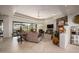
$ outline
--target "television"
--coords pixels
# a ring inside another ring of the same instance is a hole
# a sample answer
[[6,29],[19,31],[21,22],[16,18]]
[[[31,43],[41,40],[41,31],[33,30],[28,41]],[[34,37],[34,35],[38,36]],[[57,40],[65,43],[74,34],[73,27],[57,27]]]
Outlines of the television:
[[53,24],[49,24],[48,26],[47,24],[47,28],[53,28]]

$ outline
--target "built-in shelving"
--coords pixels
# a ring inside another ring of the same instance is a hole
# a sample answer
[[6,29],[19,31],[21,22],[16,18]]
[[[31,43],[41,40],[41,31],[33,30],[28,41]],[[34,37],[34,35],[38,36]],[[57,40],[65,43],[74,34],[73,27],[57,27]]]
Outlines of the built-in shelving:
[[72,44],[79,45],[79,26],[71,26],[71,36],[70,43]]

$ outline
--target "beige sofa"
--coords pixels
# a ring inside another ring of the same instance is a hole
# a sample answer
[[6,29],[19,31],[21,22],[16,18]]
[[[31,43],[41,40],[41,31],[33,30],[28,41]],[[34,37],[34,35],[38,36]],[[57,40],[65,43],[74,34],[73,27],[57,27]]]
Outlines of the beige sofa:
[[43,36],[44,35],[36,32],[28,32],[27,35],[26,40],[33,42],[40,42],[42,40]]

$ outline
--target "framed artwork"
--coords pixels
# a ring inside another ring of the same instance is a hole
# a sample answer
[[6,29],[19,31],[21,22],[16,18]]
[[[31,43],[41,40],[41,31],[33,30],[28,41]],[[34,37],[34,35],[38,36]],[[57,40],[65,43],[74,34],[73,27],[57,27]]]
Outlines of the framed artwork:
[[76,15],[73,20],[74,23],[79,24],[79,15]]

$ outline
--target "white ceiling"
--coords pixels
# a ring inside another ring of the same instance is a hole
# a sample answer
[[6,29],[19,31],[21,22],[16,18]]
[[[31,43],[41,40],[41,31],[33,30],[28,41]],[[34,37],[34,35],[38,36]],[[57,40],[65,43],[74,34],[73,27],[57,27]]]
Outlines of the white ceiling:
[[66,13],[70,15],[75,13],[79,13],[79,5],[69,5],[67,6],[66,7]]
[[[79,12],[79,6],[77,6],[71,5],[73,6],[69,5],[71,6],[67,5],[68,6],[62,5],[20,5],[8,6],[4,6],[0,5],[0,13],[5,14],[12,14],[9,12],[13,12],[11,11],[16,12],[29,16],[36,18],[43,19],[44,19],[52,17],[55,17],[56,15],[56,17],[60,15],[65,16],[63,15],[72,14],[76,12]],[[38,14],[39,12],[39,16]]]
[[60,6],[52,5],[24,5],[26,6],[22,5],[24,6],[14,6],[16,10],[16,12],[24,14],[35,18],[43,19],[56,16],[61,15],[65,15],[65,13],[64,6]]

